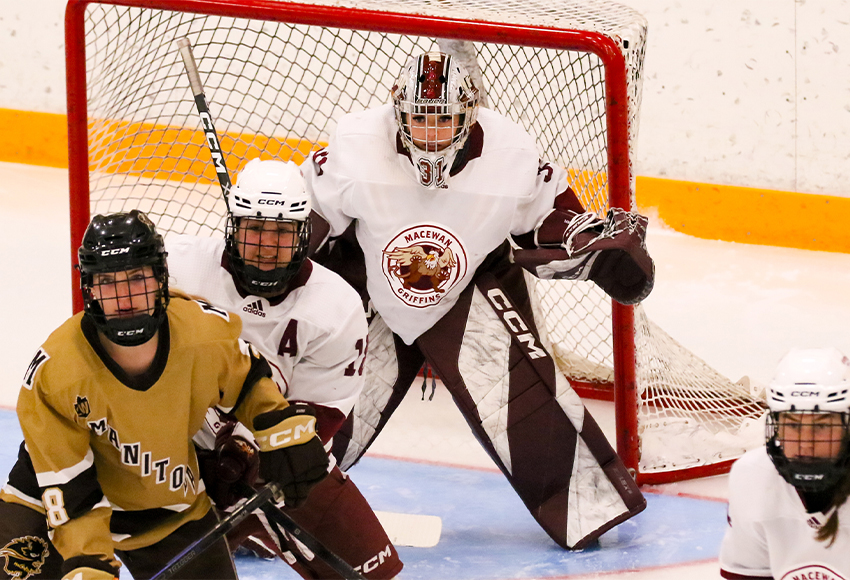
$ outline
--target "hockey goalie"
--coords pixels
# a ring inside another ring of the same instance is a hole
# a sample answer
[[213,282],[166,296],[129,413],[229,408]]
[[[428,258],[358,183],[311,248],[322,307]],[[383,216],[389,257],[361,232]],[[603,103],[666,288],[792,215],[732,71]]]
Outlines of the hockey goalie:
[[647,505],[635,483],[565,377],[558,372],[537,330],[541,322],[533,314],[523,269],[541,278],[592,280],[616,300],[629,305],[646,298],[653,285],[653,264],[645,247],[646,217],[612,208],[603,219],[585,210],[569,186],[567,171],[539,159],[534,139],[518,125],[479,104],[479,91],[463,66],[446,53],[425,53],[409,60],[392,89],[392,103],[343,117],[327,148],[318,151],[302,167],[313,200],[315,258],[344,277],[360,292],[371,313],[368,354],[365,364],[366,387],[334,441],[334,453],[344,470],[356,463],[381,431],[426,362],[438,373],[475,435],[544,530],[563,548],[578,549],[591,545],[602,533],[640,512]]

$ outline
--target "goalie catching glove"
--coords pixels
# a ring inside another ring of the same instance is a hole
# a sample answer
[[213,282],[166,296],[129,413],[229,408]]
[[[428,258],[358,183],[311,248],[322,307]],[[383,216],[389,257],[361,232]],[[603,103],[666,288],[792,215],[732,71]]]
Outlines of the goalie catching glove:
[[279,483],[283,489],[286,506],[297,507],[303,504],[312,488],[328,475],[329,459],[320,439],[316,435],[316,419],[314,409],[303,403],[295,403],[285,409],[267,412],[259,415],[253,419],[254,435],[260,450],[260,474],[266,481]]
[[636,304],[648,296],[654,284],[654,264],[647,251],[645,241],[648,220],[645,216],[617,208],[611,208],[603,220],[591,212],[579,213],[569,210],[555,209],[536,227],[534,234],[535,249],[519,249],[514,251],[514,261],[540,279],[551,279],[592,280],[610,296],[622,304]]

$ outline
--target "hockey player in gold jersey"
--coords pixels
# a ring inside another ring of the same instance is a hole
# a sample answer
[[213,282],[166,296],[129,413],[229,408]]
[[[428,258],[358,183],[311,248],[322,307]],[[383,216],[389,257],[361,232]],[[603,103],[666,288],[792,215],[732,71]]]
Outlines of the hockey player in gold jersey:
[[[299,505],[327,472],[328,457],[315,433],[315,415],[307,404],[289,405],[271,378],[267,361],[240,338],[241,320],[206,303],[169,293],[164,245],[151,222],[142,212],[134,211],[93,218],[78,252],[85,309],[58,328],[39,349],[26,373],[16,408],[27,445],[2,494],[1,510],[28,508],[25,513],[43,512],[52,532],[51,545],[62,556],[61,573],[65,579],[104,580],[119,576],[117,554],[137,580],[155,575],[176,554],[215,525],[216,517],[204,489],[192,440],[210,407],[232,414],[251,428],[260,448],[260,475],[283,486],[288,504]],[[225,540],[179,571],[179,578],[237,578]],[[29,518],[1,517],[0,544],[32,536]]]

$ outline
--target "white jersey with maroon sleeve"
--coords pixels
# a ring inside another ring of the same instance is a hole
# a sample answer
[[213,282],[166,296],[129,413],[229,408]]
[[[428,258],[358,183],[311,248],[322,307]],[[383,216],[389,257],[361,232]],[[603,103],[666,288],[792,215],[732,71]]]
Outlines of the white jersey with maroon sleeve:
[[365,356],[367,333],[366,319],[359,295],[336,274],[309,260],[290,286],[291,290],[282,298],[268,299],[243,293],[238,290],[231,274],[223,265],[224,240],[170,234],[166,239],[170,282],[173,287],[240,315],[243,322],[242,338],[254,345],[269,362],[275,380],[288,400],[309,402],[317,408],[319,434],[325,442],[333,434],[352,408],[363,387],[362,366]]
[[[568,189],[565,170],[541,162],[533,139],[522,127],[487,109],[481,109],[461,158],[464,164],[445,179],[441,165],[415,168],[397,137],[397,126],[391,104],[342,117],[328,148],[319,151],[301,168],[313,197],[314,209],[330,223],[330,236],[339,236],[354,219],[357,239],[364,252],[368,292],[373,304],[391,330],[409,344],[439,320],[454,304],[488,254],[506,240],[509,235],[529,232],[551,211],[556,196]],[[426,177],[446,186],[431,190],[419,184]]]
[[729,524],[721,547],[720,562],[722,576],[730,579],[771,578],[778,580],[850,580],[850,502],[839,508],[839,532],[833,545],[816,540],[815,533],[827,519],[824,514],[807,512],[795,489],[780,476],[763,447],[748,452],[734,464],[730,473]]

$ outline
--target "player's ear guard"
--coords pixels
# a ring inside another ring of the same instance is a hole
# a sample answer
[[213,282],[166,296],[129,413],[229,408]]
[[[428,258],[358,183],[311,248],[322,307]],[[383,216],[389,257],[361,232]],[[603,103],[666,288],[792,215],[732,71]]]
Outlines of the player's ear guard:
[[514,261],[541,279],[559,279],[592,280],[610,296],[622,304],[634,304],[641,301],[651,292],[654,282],[654,264],[647,251],[645,241],[648,219],[644,216],[617,208],[611,208],[603,221],[592,212],[578,213],[568,210],[555,209],[535,228],[535,249],[519,249],[514,251]]
[[311,489],[327,475],[329,460],[323,445],[316,434],[316,421],[315,412],[310,406],[303,403],[296,403],[284,409],[263,413],[254,418],[253,423],[255,439],[260,449],[260,475],[267,481],[276,481],[282,486],[287,506],[297,507],[305,501]]

